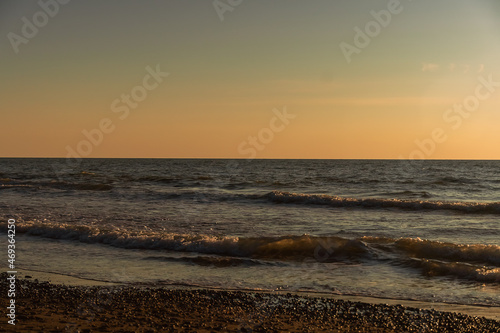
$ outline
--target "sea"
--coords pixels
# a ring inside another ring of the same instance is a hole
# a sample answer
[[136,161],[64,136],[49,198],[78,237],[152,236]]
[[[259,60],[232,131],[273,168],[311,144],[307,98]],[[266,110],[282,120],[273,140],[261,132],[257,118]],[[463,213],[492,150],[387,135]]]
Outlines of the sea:
[[430,302],[500,307],[500,161],[444,160],[299,160],[157,159],[75,159],[3,158],[0,162],[0,234],[2,247],[7,248],[7,221],[14,218],[16,227],[16,268],[61,275],[96,281],[155,286],[181,286],[222,289],[298,292],[338,295],[350,295]]

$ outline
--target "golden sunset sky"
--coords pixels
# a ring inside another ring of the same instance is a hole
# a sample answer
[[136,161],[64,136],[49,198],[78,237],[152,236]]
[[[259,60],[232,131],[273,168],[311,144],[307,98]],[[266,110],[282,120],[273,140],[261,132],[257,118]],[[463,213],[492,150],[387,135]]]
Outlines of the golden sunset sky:
[[1,132],[0,157],[126,157],[149,158],[413,158],[500,159],[500,4],[499,0],[303,1],[290,0],[144,1],[52,0],[30,1],[8,0],[0,3]]

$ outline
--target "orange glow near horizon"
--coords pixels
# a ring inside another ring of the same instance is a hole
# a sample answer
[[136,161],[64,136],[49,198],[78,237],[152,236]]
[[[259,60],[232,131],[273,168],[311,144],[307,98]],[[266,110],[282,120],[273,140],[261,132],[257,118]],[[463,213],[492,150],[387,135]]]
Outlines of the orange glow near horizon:
[[[371,18],[370,11],[384,9],[385,3],[342,4],[322,3],[311,9],[309,4],[255,3],[240,7],[222,22],[211,7],[196,3],[162,3],[146,6],[131,2],[119,8],[93,4],[69,4],[15,54],[8,38],[4,38],[0,49],[4,66],[0,88],[2,92],[2,124],[0,157],[66,157],[71,150],[81,157],[168,158],[254,158],[387,159],[422,157],[428,159],[498,159],[500,90],[499,41],[500,26],[496,21],[500,8],[493,0],[475,5],[459,0],[453,8],[457,15],[428,16],[429,4],[405,3],[402,12],[348,63],[339,47],[341,42],[354,43],[356,25],[362,27]],[[20,4],[11,6],[4,33],[21,33],[23,16],[31,17],[40,7]],[[296,117],[284,122],[273,121],[278,109]],[[450,13],[445,3],[433,6],[434,13]],[[80,17],[84,10],[95,23],[89,27]],[[261,12],[261,22],[257,26],[252,16]],[[432,138],[435,130],[441,130],[440,140]],[[169,75],[154,73],[157,66],[161,72]],[[108,128],[101,130],[103,119]]]

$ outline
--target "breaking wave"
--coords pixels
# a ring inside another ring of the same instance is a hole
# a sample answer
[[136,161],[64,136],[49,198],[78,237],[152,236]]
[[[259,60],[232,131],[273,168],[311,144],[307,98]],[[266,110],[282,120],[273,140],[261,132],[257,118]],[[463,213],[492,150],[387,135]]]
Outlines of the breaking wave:
[[486,283],[500,283],[500,268],[494,268],[483,266],[479,266],[466,263],[452,262],[445,262],[430,260],[421,260],[420,267],[424,275],[429,277],[440,276],[451,276],[463,279]]
[[349,207],[372,208],[396,208],[410,210],[449,210],[467,213],[500,214],[500,202],[483,203],[477,202],[460,202],[438,201],[400,199],[364,198],[352,198],[327,195],[313,194],[305,194],[277,191],[273,191],[265,195],[267,199],[275,203],[285,203],[315,205],[324,205],[332,207]]
[[370,256],[370,250],[362,240],[354,240],[338,237],[317,237],[308,235],[296,236],[264,237],[239,237],[179,234],[152,232],[143,233],[139,232],[128,232],[117,230],[101,230],[95,227],[87,226],[58,225],[49,223],[31,222],[25,222],[17,225],[16,232],[34,236],[38,236],[55,239],[61,239],[77,241],[88,243],[99,243],[127,249],[141,249],[164,250],[183,252],[191,252],[249,258],[284,260],[302,260],[309,257],[327,262],[336,260],[361,258]]
[[[146,259],[168,262],[172,261],[205,266],[224,267],[234,266],[273,265],[304,261],[310,259],[320,263],[347,262],[368,262],[375,264],[388,261],[394,265],[416,268],[425,276],[446,276],[484,283],[500,283],[500,246],[480,244],[457,244],[412,238],[364,237],[352,239],[335,236],[325,236],[321,237],[309,235],[295,236],[290,235],[273,237],[239,237],[186,234],[178,234],[151,231],[137,232],[122,230],[115,228],[100,229],[93,226],[79,226],[28,221],[17,224],[16,231],[21,234],[89,243],[104,244],[125,249],[142,249],[178,252],[174,257],[161,252]],[[6,226],[2,226],[1,230],[6,232]],[[189,253],[179,257],[179,253]]]

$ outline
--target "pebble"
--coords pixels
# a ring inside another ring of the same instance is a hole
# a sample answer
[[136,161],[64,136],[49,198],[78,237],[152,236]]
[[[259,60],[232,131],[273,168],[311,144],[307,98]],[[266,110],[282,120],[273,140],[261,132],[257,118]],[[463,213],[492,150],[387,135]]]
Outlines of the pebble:
[[[88,332],[169,332],[182,331],[205,332],[221,331],[258,332],[441,332],[469,332],[500,333],[500,322],[490,319],[469,316],[462,314],[412,308],[399,305],[371,304],[323,298],[312,298],[291,294],[275,294],[233,291],[150,288],[124,286],[110,287],[71,287],[27,280],[17,280],[19,295],[15,298],[19,313],[23,313],[23,320],[18,322],[17,329],[37,327],[42,331],[51,331],[66,324],[65,330]],[[0,275],[0,294],[6,294],[8,288],[5,273]],[[56,319],[52,317],[54,313],[65,317]],[[2,298],[1,307],[6,306],[6,298]]]

